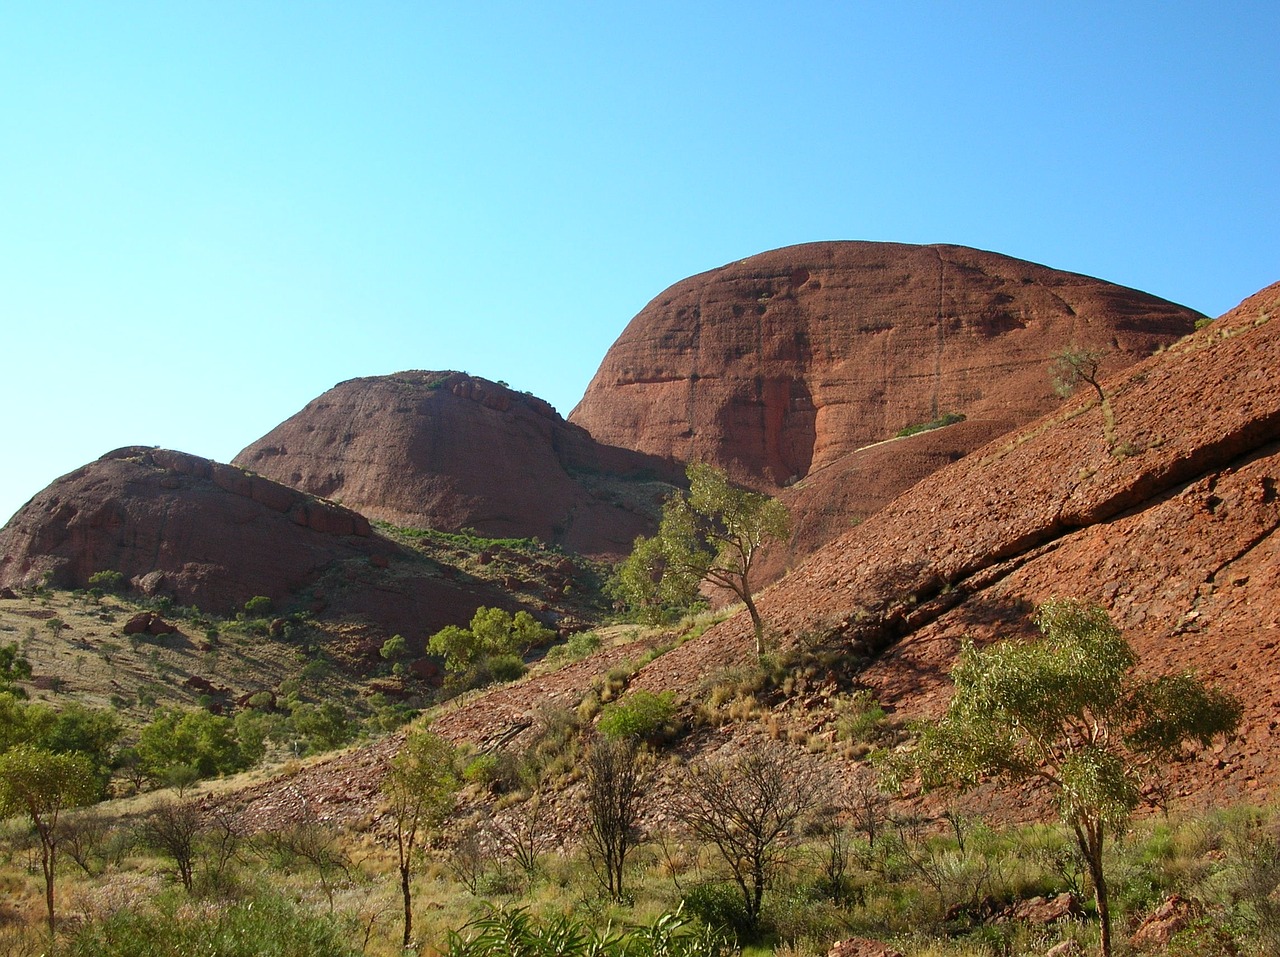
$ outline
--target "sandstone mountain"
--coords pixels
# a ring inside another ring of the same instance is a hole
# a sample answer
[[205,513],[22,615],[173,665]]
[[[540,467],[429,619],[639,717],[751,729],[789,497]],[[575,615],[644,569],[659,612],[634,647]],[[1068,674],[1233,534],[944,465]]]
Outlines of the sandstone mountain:
[[[908,714],[934,712],[944,705],[948,673],[962,636],[982,640],[1030,633],[1032,608],[1049,597],[1076,597],[1102,603],[1133,642],[1145,667],[1165,671],[1192,669],[1241,696],[1246,712],[1239,739],[1225,746],[1214,766],[1195,765],[1180,774],[1180,788],[1201,798],[1261,800],[1280,780],[1280,534],[1280,312],[1279,283],[1250,298],[1221,319],[1103,383],[1115,425],[1110,429],[1096,397],[1081,394],[1057,410],[925,479],[764,593],[757,603],[784,645],[816,642],[853,651],[866,662],[861,678],[889,708]],[[642,686],[686,689],[751,653],[750,623],[741,614],[654,662],[639,678]]]
[[[661,457],[712,462],[743,483],[774,495],[800,482],[806,486],[781,493],[800,523],[801,555],[876,509],[938,467],[1058,406],[1048,371],[1049,356],[1071,345],[1106,352],[1105,369],[1115,371],[1190,332],[1201,314],[1135,290],[988,252],[950,245],[926,246],[865,242],[825,242],[777,249],[683,280],[656,297],[635,317],[609,351],[570,420],[606,444],[619,444]],[[949,413],[967,417],[963,426],[904,445],[875,447],[906,427],[932,422]]]
[[[818,243],[772,251],[677,283],[636,316],[606,357],[581,404],[566,423],[545,401],[460,373],[409,372],[341,383],[237,455],[235,464],[397,525],[476,530],[491,537],[535,537],[580,553],[613,559],[629,551],[636,535],[651,532],[658,505],[688,460],[710,460],[749,485],[782,495],[797,520],[793,546],[775,551],[762,568],[762,581],[773,577],[932,471],[1057,405],[1047,370],[1048,356],[1074,343],[1107,351],[1107,368],[1117,369],[1190,331],[1198,313],[1113,284],[961,247],[920,247],[882,243]],[[929,422],[946,413],[966,415],[964,423],[906,444],[877,445],[905,426]]]
[[546,402],[495,383],[460,373],[406,372],[388,376],[356,379],[339,384],[243,451],[233,460],[236,464],[312,494],[335,499],[369,517],[399,525],[457,530],[470,528],[488,537],[534,537],[582,554],[615,557],[629,552],[636,535],[650,531],[662,499],[681,469],[662,459],[596,443],[582,428],[568,424]]
[[[1238,737],[1216,747],[1209,759],[1172,768],[1173,790],[1163,797],[1184,806],[1264,802],[1280,782],[1280,427],[1280,287],[1279,283],[1252,297],[1219,320],[1103,382],[1113,425],[1094,396],[1083,394],[930,476],[822,550],[758,598],[779,649],[839,658],[839,671],[796,672],[766,703],[766,715],[694,733],[676,748],[681,758],[751,747],[761,734],[802,744],[807,760],[823,765],[833,788],[870,778],[867,766],[835,745],[842,688],[867,688],[898,718],[940,712],[948,696],[948,673],[964,636],[981,641],[1031,635],[1034,607],[1050,597],[1074,597],[1101,603],[1134,644],[1143,668],[1158,671],[1191,670],[1239,695],[1246,709]],[[591,659],[459,702],[437,726],[452,740],[488,748],[516,746],[547,704],[570,707],[628,660],[646,660],[649,644],[608,648]],[[657,657],[633,674],[630,689],[674,692],[689,712],[715,681],[739,675],[755,655],[751,624],[744,611]],[[247,820],[270,827],[309,801],[340,801],[344,819],[357,820],[375,805],[377,781],[395,744],[326,761],[289,780],[288,802],[269,784],[243,793]],[[1042,795],[979,792],[966,808],[1021,819],[1049,811]],[[576,805],[569,798],[560,814],[570,821]]]
[[[418,641],[447,624],[465,623],[478,606],[525,608],[554,623],[558,611],[510,579],[506,587],[433,560],[376,532],[363,515],[240,469],[175,451],[125,447],[55,481],[23,507],[0,533],[0,587],[17,588],[48,583],[56,587],[84,588],[95,571],[120,571],[138,591],[222,615],[232,614],[257,594],[270,597],[278,610],[299,609],[323,616],[371,623],[384,637],[396,631]],[[560,576],[571,576],[572,567],[560,567]]]

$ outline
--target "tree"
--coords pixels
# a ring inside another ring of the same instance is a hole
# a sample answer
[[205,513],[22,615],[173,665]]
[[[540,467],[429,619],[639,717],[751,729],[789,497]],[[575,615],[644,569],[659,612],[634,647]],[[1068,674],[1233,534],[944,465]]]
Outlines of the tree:
[[1102,358],[1106,355],[1103,351],[1087,349],[1072,345],[1053,355],[1050,371],[1055,391],[1064,398],[1072,394],[1081,383],[1087,384],[1095,390],[1101,404],[1105,405],[1107,400],[1099,382]]
[[592,866],[612,900],[623,901],[623,882],[626,857],[638,842],[640,802],[645,782],[640,762],[640,751],[636,738],[601,738],[595,740],[587,752],[585,761],[588,814],[587,842]]
[[542,625],[528,611],[518,611],[514,615],[501,609],[481,606],[475,612],[467,629],[451,624],[430,637],[428,644],[429,651],[444,658],[450,684],[457,689],[485,683],[488,679],[515,678],[524,670],[520,656],[524,651],[549,639],[554,633]]
[[97,790],[96,799],[104,797],[115,759],[114,747],[122,732],[121,723],[114,713],[108,710],[89,708],[74,702],[69,702],[54,715],[38,741],[39,746],[55,753],[80,753],[91,763]]
[[238,743],[233,722],[229,719],[201,710],[185,710],[174,708],[162,710],[140,733],[136,750],[142,771],[151,780],[161,782],[171,779],[193,780],[241,770],[248,765]]
[[61,834],[59,828],[60,817],[65,810],[90,803],[96,798],[96,784],[93,766],[83,754],[58,754],[21,743],[0,755],[0,816],[24,815],[30,820],[40,843],[48,922],[51,934],[55,927],[55,884],[56,856]]
[[205,826],[202,810],[195,801],[182,800],[178,801],[165,800],[157,804],[149,813],[141,826],[140,834],[147,846],[167,856],[174,862],[180,882],[188,893],[192,890],[195,864],[198,853],[198,843]]
[[335,701],[326,701],[319,705],[300,703],[293,706],[290,721],[296,733],[306,739],[308,752],[331,750],[346,745],[351,739],[355,730],[345,710]]
[[7,692],[19,697],[26,697],[25,692],[15,683],[22,680],[30,680],[32,673],[30,662],[20,651],[19,646],[15,643],[11,643],[0,646],[0,692]]
[[818,808],[820,790],[814,775],[776,749],[763,747],[744,752],[732,760],[689,765],[678,807],[679,816],[694,835],[713,846],[727,865],[743,897],[747,924],[753,928],[758,927],[764,892],[788,857],[802,820]]
[[379,653],[384,660],[391,661],[395,661],[405,656],[408,652],[407,643],[403,636],[395,634],[385,640],[380,648]]
[[1041,606],[1036,619],[1044,639],[1029,643],[1001,642],[981,650],[967,642],[952,673],[955,691],[945,714],[936,721],[920,723],[915,751],[887,763],[886,783],[895,784],[917,771],[925,788],[949,785],[970,788],[988,776],[1011,784],[1039,780],[1056,795],[1058,811],[1075,836],[1093,882],[1104,956],[1111,953],[1111,917],[1103,856],[1107,835],[1121,830],[1172,758],[1191,742],[1207,745],[1218,735],[1231,733],[1240,721],[1240,705],[1232,696],[1185,673],[1146,678],[1133,675],[1136,655],[1102,608],[1078,601],[1056,599]]
[[729,589],[745,606],[753,623],[757,655],[764,652],[764,624],[754,601],[750,577],[763,544],[788,538],[791,523],[785,506],[772,498],[731,485],[723,471],[705,463],[694,463],[686,470],[690,485],[689,494],[675,494],[664,504],[658,532],[653,538],[638,537],[631,555],[619,567],[612,587],[616,595],[644,617],[654,618],[665,604],[686,607],[696,599],[701,582]]
[[409,734],[391,764],[381,786],[387,810],[394,827],[404,915],[403,946],[409,947],[412,931],[412,900],[411,878],[420,838],[441,824],[453,807],[454,795],[459,785],[452,745],[428,730],[420,729]]

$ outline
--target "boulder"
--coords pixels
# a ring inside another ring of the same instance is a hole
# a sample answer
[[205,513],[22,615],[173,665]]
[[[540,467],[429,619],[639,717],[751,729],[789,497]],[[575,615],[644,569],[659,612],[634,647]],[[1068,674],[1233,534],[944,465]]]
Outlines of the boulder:
[[1204,906],[1195,901],[1176,894],[1168,897],[1150,914],[1141,923],[1130,939],[1134,948],[1142,950],[1167,947],[1172,938],[1204,914]]

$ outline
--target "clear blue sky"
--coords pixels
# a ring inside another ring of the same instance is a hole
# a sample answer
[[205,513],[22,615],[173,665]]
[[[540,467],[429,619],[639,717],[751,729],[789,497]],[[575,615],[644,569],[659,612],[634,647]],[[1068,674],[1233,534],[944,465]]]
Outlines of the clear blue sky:
[[683,277],[784,244],[833,239],[947,242],[981,247],[1131,285],[1217,315],[1280,276],[1280,3],[942,2],[375,2],[17,2],[0,2],[0,327],[2,331],[0,521],[57,476],[124,444],[160,444],[224,461],[340,380],[413,368],[467,370],[540,395],[568,415],[612,341],[646,301]]

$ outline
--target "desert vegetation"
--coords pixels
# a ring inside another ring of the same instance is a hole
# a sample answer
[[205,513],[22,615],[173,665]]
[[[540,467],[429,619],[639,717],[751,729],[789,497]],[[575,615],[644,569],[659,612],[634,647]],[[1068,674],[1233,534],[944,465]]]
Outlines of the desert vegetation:
[[694,463],[688,469],[689,493],[676,493],[665,501],[657,535],[637,538],[632,554],[620,565],[611,586],[614,594],[644,620],[657,621],[673,610],[685,611],[699,599],[698,587],[704,582],[729,591],[743,604],[752,620],[757,656],[765,653],[765,623],[755,603],[752,574],[764,544],[786,540],[790,532],[790,516],[780,501],[732,485],[724,471],[706,463]]
[[[242,772],[222,759],[242,745],[235,721],[205,711],[161,711],[142,729],[124,727],[91,713],[6,697],[10,726],[46,729],[34,743],[66,757],[40,766],[83,763],[73,781],[92,781],[95,765],[106,770],[93,793],[38,780],[57,801],[37,820],[17,801],[0,839],[0,876],[8,892],[0,948],[15,953],[122,954],[206,952],[220,954],[624,954],[824,954],[835,941],[859,935],[884,940],[908,955],[1039,954],[1056,944],[1125,950],[1141,919],[1163,905],[1178,911],[1161,945],[1182,954],[1280,953],[1280,817],[1270,808],[1238,808],[1197,815],[1158,814],[1132,821],[1158,757],[1187,739],[1204,740],[1232,727],[1232,701],[1183,677],[1133,679],[1133,656],[1110,622],[1092,606],[1057,602],[1039,612],[1047,644],[971,649],[957,667],[955,708],[935,724],[907,726],[879,705],[838,651],[816,644],[724,671],[680,698],[627,687],[635,666],[603,668],[591,708],[544,708],[528,732],[497,745],[456,745],[443,738],[454,703],[432,706],[393,750],[375,808],[342,826],[305,801],[286,826],[249,827],[231,780],[176,780],[155,769],[130,785],[126,768],[92,755],[129,740],[146,767],[166,768],[160,743],[188,734],[178,751],[193,765],[204,747],[212,764],[198,777]],[[1017,824],[976,814],[957,797],[892,798],[883,788],[923,773],[931,785],[992,775],[1048,782],[1027,795],[1051,811],[1055,782],[1067,782],[1059,823]],[[1065,749],[999,729],[1001,718],[1047,683],[1054,708],[1035,704],[1038,723],[1017,727],[1086,735]],[[5,786],[25,782],[26,730],[6,736]],[[738,721],[756,729],[735,744],[713,745],[724,723]],[[1116,763],[1076,761],[1082,745],[1115,747]],[[1007,704],[990,675],[1012,675],[1023,694]],[[275,764],[277,787],[300,770]],[[1082,840],[1097,819],[1108,840]],[[23,675],[19,648],[10,668]],[[1110,926],[1126,929],[1113,945]]]

